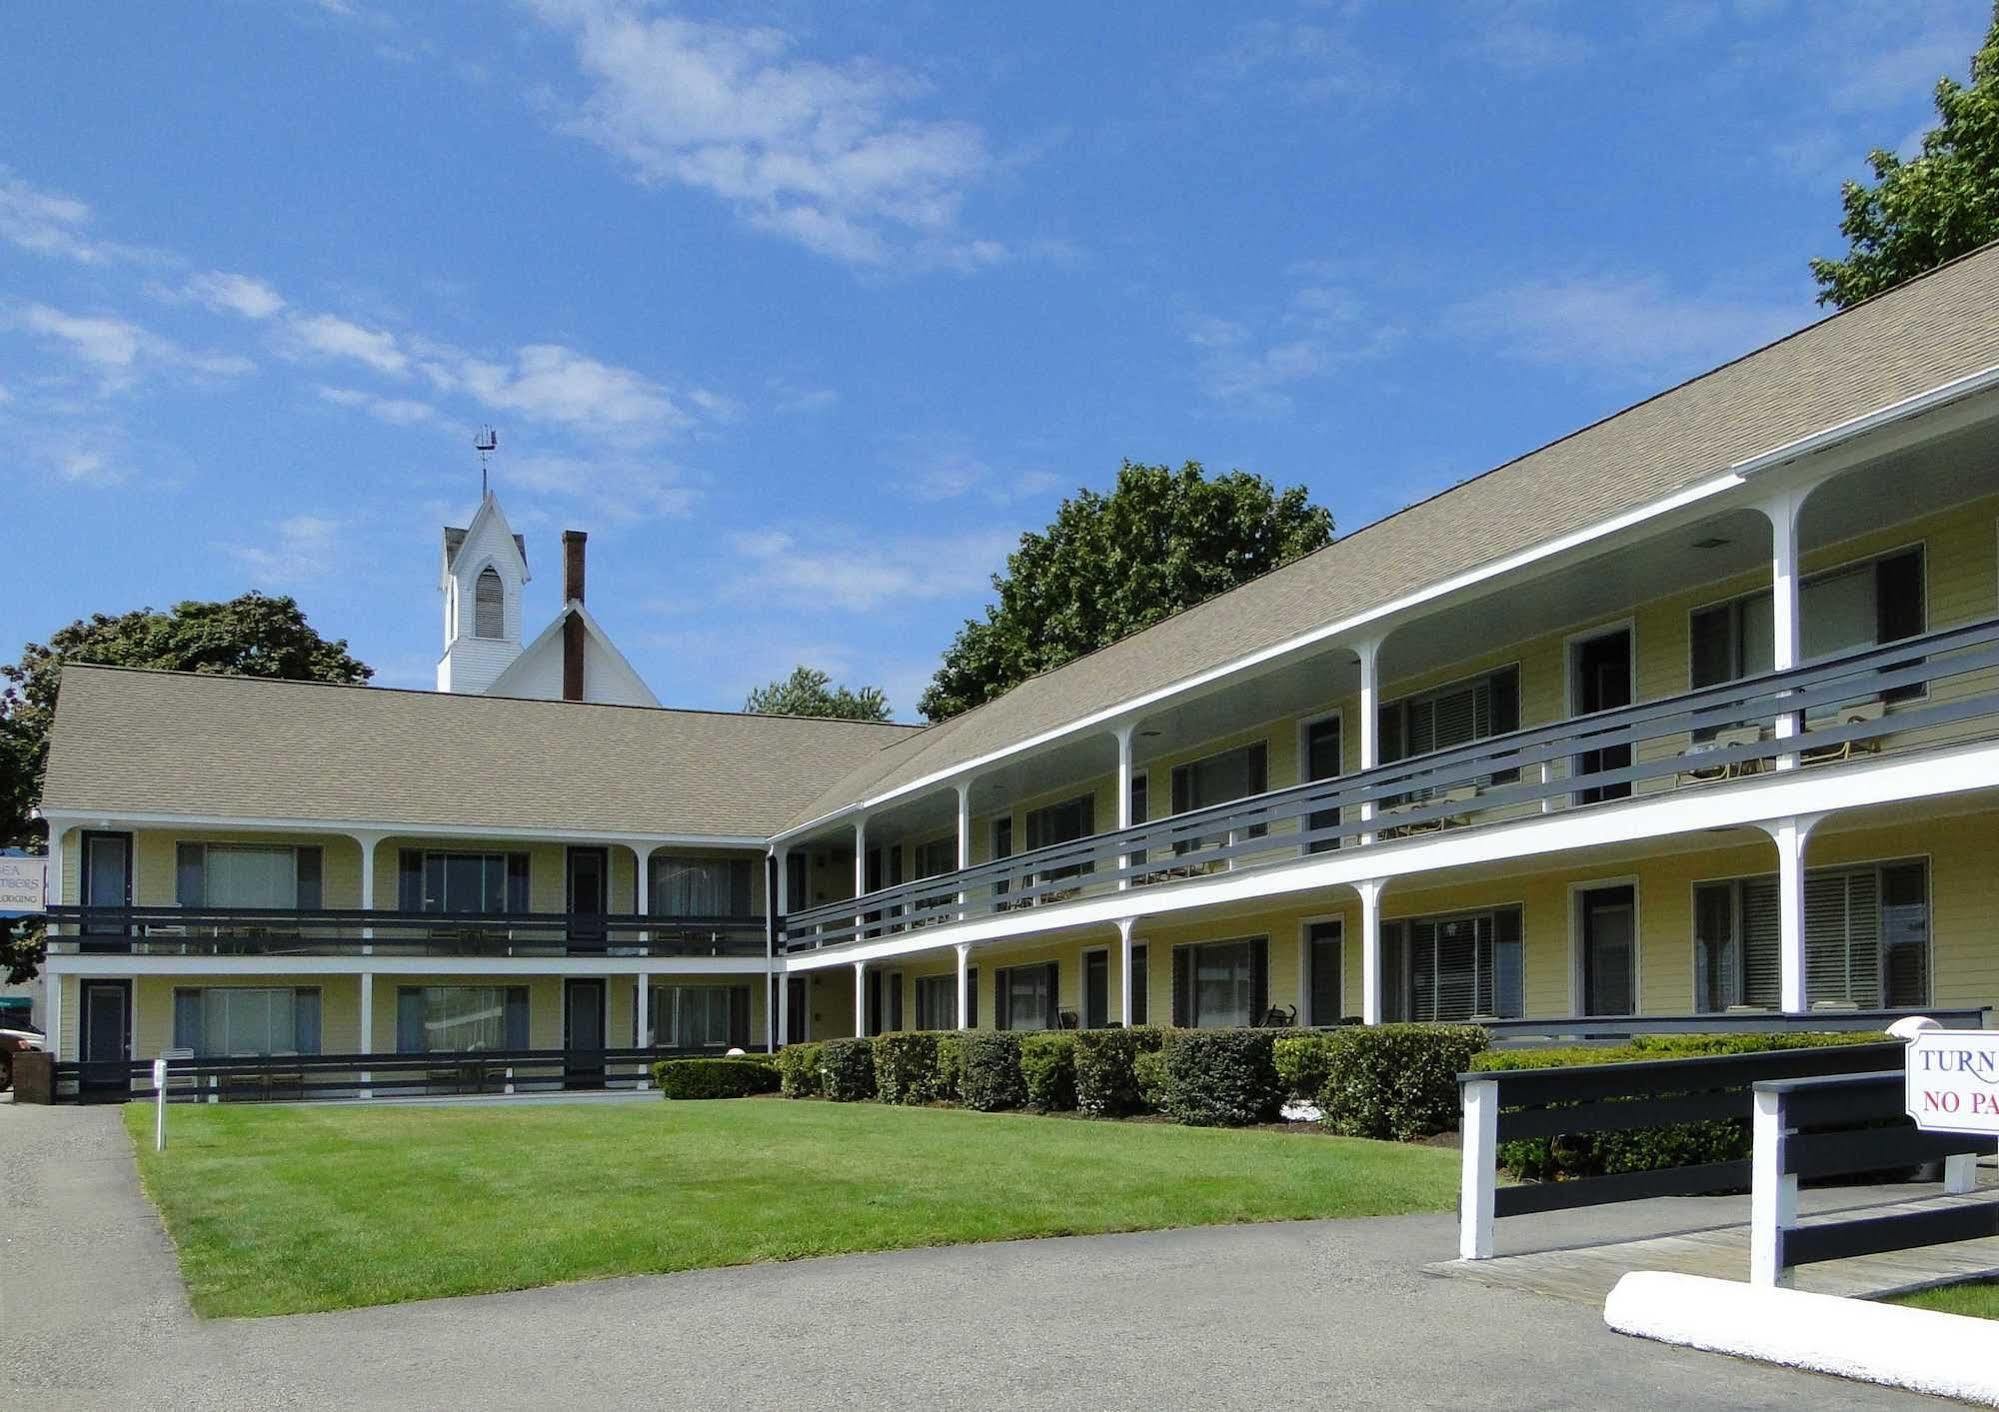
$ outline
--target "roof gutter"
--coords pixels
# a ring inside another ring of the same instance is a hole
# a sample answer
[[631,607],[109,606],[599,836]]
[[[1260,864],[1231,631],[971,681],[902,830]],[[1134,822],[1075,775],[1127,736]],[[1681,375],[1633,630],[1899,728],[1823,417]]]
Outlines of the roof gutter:
[[900,798],[934,789],[1029,751],[1111,723],[1218,680],[1372,626],[1385,631],[1395,619],[1415,609],[1738,488],[1785,465],[1999,387],[1999,365],[1993,365],[1731,464],[1719,474],[1580,530],[1559,536],[1367,610],[1021,741],[834,810],[772,836],[772,846],[781,846],[839,819],[880,808]]

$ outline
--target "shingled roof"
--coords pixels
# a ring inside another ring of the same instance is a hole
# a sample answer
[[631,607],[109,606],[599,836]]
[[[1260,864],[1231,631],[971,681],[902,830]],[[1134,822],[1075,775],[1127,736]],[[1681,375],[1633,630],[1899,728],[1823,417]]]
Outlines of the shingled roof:
[[793,827],[1073,722],[1549,540],[1651,502],[1765,451],[1999,363],[1999,246],[1993,244],[1348,535],[1292,563],[1016,687],[1006,695],[899,742],[830,785],[791,821]]
[[516,827],[582,832],[767,837],[835,779],[913,728],[860,722],[477,696],[72,664],[63,669],[42,804],[54,810],[391,823],[465,828]]

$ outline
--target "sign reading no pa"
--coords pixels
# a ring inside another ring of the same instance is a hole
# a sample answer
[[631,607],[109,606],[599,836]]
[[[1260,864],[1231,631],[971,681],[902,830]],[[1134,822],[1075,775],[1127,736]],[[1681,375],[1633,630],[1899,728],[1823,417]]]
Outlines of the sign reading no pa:
[[0,914],[38,913],[43,910],[47,861],[46,857],[0,856]]
[[1934,1029],[1917,1034],[1907,1045],[1905,1104],[1908,1113],[1922,1130],[1954,1133],[1999,1134],[1999,1031],[1961,1031]]

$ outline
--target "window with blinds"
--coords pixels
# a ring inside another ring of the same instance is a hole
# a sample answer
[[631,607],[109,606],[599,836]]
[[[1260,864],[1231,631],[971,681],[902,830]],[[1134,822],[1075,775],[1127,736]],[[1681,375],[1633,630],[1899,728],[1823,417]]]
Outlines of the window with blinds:
[[399,857],[399,907],[406,912],[445,912],[479,914],[525,913],[530,911],[530,855],[526,853],[453,853],[401,850]]
[[[1267,749],[1265,742],[1256,742],[1175,767],[1172,772],[1172,811],[1175,815],[1260,795],[1268,790]],[[1223,846],[1237,838],[1263,837],[1268,829],[1257,824],[1237,835],[1227,832],[1176,842],[1176,852],[1183,853],[1199,847]]]
[[[1520,729],[1518,668],[1512,666],[1386,704],[1379,712],[1381,760],[1388,763],[1471,744]],[[1518,779],[1517,770],[1504,770],[1487,777],[1491,783],[1507,783]],[[1403,799],[1424,797],[1418,793]]]
[[221,987],[183,987],[173,992],[173,1044],[203,1057],[238,1057],[320,1053],[321,1049],[321,991],[317,988]]
[[919,977],[915,981],[916,1001],[916,1028],[921,1031],[955,1030],[957,1026],[956,974]]
[[[1924,548],[1917,546],[1875,559],[1842,566],[1804,579],[1799,590],[1800,656],[1805,662],[1920,635],[1926,628]],[[1775,662],[1772,595],[1765,591],[1694,610],[1690,615],[1690,686],[1697,690],[1771,670]],[[1920,693],[1921,687],[1899,687],[1885,694],[1889,700]]]
[[1400,920],[1383,924],[1384,951],[1389,971],[1387,993],[1393,1019],[1417,1022],[1458,1022],[1480,1017],[1517,1018],[1524,1013],[1521,909],[1511,907],[1451,916]]
[[[755,870],[750,858],[708,858],[655,854],[649,861],[648,911],[653,916],[703,918],[746,918],[757,911],[754,888]],[[795,897],[792,906],[802,905],[804,899]]]
[[182,843],[176,849],[176,900],[183,907],[315,909],[321,906],[323,854],[319,847]]
[[[1027,850],[1031,851],[1090,837],[1094,832],[1094,795],[1084,795],[1030,811],[1026,815]],[[1039,876],[1042,881],[1054,881],[1078,876],[1091,870],[1088,865],[1075,865],[1043,871]]]
[[[1805,882],[1806,997],[1808,1005],[1907,1008],[1928,1004],[1931,938],[1927,864],[1918,861],[1851,868],[1809,870]],[[1737,1005],[1781,1009],[1781,917],[1777,878],[1766,876],[1700,885],[1695,897],[1696,1008],[1715,1013]]]

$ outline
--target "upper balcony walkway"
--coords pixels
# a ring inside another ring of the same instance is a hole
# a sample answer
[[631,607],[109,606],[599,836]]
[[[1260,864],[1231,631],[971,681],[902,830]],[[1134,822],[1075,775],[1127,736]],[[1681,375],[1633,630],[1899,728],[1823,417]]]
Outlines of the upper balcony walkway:
[[1621,801],[1678,798],[1731,781],[1753,788],[1858,766],[1862,761],[1999,737],[1999,617],[1987,619],[1712,687],[1496,736],[1461,747],[1137,824],[792,912],[778,921],[778,946],[789,956],[915,939],[911,934],[949,926],[956,941],[959,924],[1142,890],[1128,905],[1133,914],[1150,911],[1155,892],[1249,869],[1298,868],[1329,854],[1379,856],[1473,828],[1504,827]]

